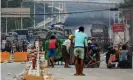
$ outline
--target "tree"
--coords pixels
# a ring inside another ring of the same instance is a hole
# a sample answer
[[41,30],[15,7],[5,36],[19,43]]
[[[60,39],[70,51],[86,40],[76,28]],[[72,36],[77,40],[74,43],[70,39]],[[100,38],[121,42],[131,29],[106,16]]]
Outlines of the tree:
[[133,9],[132,11],[133,7],[133,0],[124,0],[124,3],[120,5],[120,8],[127,9],[122,11],[123,15],[125,15],[128,11],[130,15],[130,20],[128,21],[130,25],[129,32],[130,37],[129,46],[129,54],[130,52],[129,56],[130,54],[129,60],[130,64],[130,68],[132,68],[132,59],[133,45]]
[[133,0],[125,0],[123,1],[125,2],[120,4],[120,8],[124,8],[129,9],[131,7],[133,7]]

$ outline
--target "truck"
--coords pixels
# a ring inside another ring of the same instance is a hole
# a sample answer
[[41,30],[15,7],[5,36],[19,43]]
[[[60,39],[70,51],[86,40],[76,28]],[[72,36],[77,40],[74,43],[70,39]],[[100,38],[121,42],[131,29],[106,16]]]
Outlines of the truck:
[[108,28],[109,27],[103,24],[92,24],[91,31],[90,29],[91,35],[92,37],[97,38],[108,39],[109,37]]
[[19,35],[18,36],[19,41],[21,39],[25,39],[29,41],[29,39],[28,30],[26,29],[17,29],[13,31],[15,32]]

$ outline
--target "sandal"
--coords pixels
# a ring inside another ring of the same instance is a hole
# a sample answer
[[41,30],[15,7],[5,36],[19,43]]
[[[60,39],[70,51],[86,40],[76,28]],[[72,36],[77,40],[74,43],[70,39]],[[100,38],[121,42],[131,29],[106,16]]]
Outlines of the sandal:
[[81,75],[80,73],[80,76],[84,76],[86,75],[82,73]]
[[80,75],[76,73],[75,75],[74,73],[74,76],[78,76]]
[[64,68],[72,68],[69,66],[64,66]]

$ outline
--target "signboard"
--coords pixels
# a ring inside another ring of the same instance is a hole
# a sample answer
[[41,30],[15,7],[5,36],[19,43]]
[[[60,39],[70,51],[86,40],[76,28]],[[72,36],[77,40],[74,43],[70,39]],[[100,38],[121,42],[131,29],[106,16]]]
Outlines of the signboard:
[[124,32],[124,26],[125,28],[124,24],[114,24],[113,27],[113,32]]
[[2,17],[30,17],[30,8],[1,8],[1,13]]
[[101,29],[97,29],[93,30],[93,32],[103,32],[103,30]]

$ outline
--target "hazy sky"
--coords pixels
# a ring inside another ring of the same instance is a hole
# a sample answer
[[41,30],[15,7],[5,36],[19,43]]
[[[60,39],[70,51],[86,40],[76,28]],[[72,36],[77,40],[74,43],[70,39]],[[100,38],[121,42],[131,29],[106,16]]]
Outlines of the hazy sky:
[[87,1],[99,2],[105,2],[106,3],[111,2],[115,2],[115,3],[123,1],[124,0],[89,0]]
[[[112,2],[117,3],[122,1],[124,0],[81,0],[84,1],[97,2],[107,3]],[[45,1],[82,1],[80,0],[42,0]],[[38,1],[43,1],[41,0],[35,0]]]

